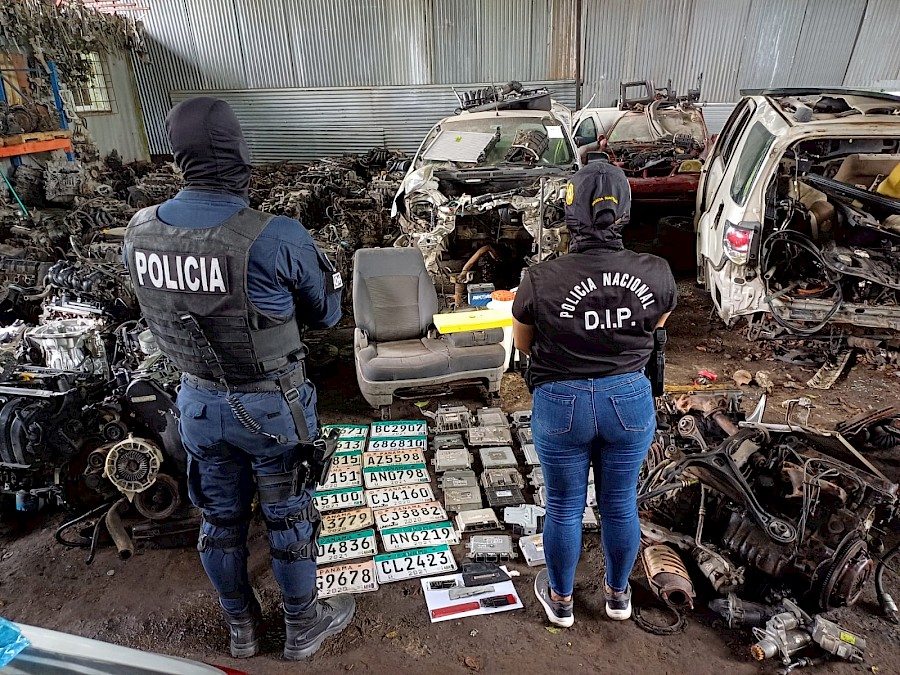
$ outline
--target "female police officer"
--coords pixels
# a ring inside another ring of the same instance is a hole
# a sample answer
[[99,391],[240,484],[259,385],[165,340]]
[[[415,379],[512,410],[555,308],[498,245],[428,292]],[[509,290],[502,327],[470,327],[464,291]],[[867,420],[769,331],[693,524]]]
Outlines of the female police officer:
[[570,236],[569,255],[531,267],[519,287],[513,307],[515,347],[532,357],[527,381],[533,392],[533,434],[546,485],[546,519],[543,537],[547,568],[536,576],[535,591],[551,623],[568,628],[574,621],[572,596],[575,570],[581,549],[581,525],[586,499],[589,467],[593,464],[606,564],[606,612],[610,618],[620,620],[631,617],[629,575],[638,551],[640,535],[636,496],[637,477],[655,431],[655,407],[648,378],[642,373],[653,348],[653,330],[664,323],[676,304],[676,286],[667,262],[655,256],[625,250],[620,235],[629,218],[631,195],[628,182],[621,169],[599,161],[580,170],[566,187],[566,221]]

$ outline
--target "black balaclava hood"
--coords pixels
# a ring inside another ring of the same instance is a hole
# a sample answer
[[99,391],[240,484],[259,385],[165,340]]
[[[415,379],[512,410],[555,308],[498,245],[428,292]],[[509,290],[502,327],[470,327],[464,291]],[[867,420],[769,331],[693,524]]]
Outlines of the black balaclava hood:
[[606,162],[591,162],[576,173],[566,187],[565,198],[565,218],[570,237],[569,252],[581,252],[597,248],[619,250],[623,248],[622,231],[630,218],[631,192],[627,178],[621,169]]
[[186,183],[186,189],[194,189],[231,194],[247,200],[250,180],[250,153],[238,120],[227,102],[209,97],[198,97],[184,101],[173,108],[167,116],[166,126],[175,161],[182,172]]

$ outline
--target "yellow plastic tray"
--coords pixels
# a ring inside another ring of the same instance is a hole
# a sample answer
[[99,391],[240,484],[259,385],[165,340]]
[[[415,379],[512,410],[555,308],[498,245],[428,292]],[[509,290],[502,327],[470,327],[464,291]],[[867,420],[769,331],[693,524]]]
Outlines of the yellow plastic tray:
[[509,312],[492,309],[436,314],[433,317],[433,322],[439,332],[445,334],[449,333],[507,327],[512,326],[512,317]]

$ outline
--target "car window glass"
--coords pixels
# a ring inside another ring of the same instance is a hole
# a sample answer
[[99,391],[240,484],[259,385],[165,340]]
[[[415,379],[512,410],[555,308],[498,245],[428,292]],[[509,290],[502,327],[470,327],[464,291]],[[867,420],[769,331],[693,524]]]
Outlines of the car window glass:
[[747,134],[746,141],[741,152],[737,157],[737,162],[731,186],[731,196],[735,203],[742,206],[745,202],[760,168],[763,163],[774,140],[774,136],[765,127],[761,122],[756,122]]
[[609,135],[609,142],[613,143],[617,142],[638,141],[649,141],[655,138],[649,127],[649,121],[644,113],[638,113],[636,114],[626,114],[616,123]]
[[[548,144],[540,159],[539,165],[562,166],[570,164],[575,156],[559,122],[545,117],[513,117],[492,116],[486,117],[457,119],[443,122],[440,127],[444,131],[464,131],[501,134],[499,139],[487,154],[484,160],[478,166],[494,166],[505,162],[505,158],[518,132],[535,130],[547,135]],[[440,162],[431,162],[436,165]]]
[[592,117],[588,116],[580,123],[575,136],[581,138],[589,139],[594,142],[598,136],[596,126]]
[[722,157],[723,165],[727,167],[731,159],[736,146],[749,122],[756,105],[748,99],[738,106],[730,117],[722,133],[721,153]]

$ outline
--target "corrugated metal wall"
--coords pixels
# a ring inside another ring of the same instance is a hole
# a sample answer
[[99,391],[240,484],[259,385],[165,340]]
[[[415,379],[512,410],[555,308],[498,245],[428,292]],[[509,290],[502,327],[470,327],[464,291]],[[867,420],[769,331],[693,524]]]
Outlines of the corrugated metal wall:
[[702,98],[707,101],[735,101],[743,88],[826,85],[862,86],[900,78],[900,2],[896,0],[583,0],[583,100],[594,96],[599,105],[609,105],[618,97],[618,81],[652,79],[659,87],[671,78],[676,89],[682,92],[695,85],[697,76],[703,73]]
[[[215,95],[229,102],[241,122],[255,163],[313,160],[319,157],[366,151],[370,148],[385,146],[410,153],[414,152],[428,131],[438,120],[452,113],[457,105],[457,100],[450,86],[432,85],[424,86],[308,89],[220,90]],[[535,86],[548,86],[555,99],[570,106],[575,104],[575,80],[528,83]],[[204,93],[200,91],[172,92],[173,104]]]
[[[263,101],[277,101],[275,90],[312,89],[317,95],[283,92],[298,108],[285,109],[265,103],[267,129],[280,129],[297,110],[333,109],[328,102],[334,96],[348,106],[337,115],[351,126],[390,138],[399,124],[401,142],[408,143],[401,123],[410,112],[409,100],[390,108],[391,93],[377,90],[392,87],[508,81],[570,81],[576,77],[575,42],[577,0],[150,0],[151,11],[141,17],[147,29],[150,60],[135,66],[152,153],[168,152],[163,123],[173,92],[223,91],[246,98],[251,109],[254,91]],[[720,102],[737,100],[741,88],[796,85],[862,85],[900,77],[900,13],[897,0],[581,0],[583,102],[594,96],[595,105],[608,105],[617,97],[619,80],[650,78],[659,85],[671,78],[676,89],[686,91],[703,72],[703,100]],[[367,99],[389,107],[395,117],[371,117],[373,109]],[[353,95],[324,90],[331,87],[354,88]],[[423,110],[441,117],[448,109],[431,108],[429,103]]]

